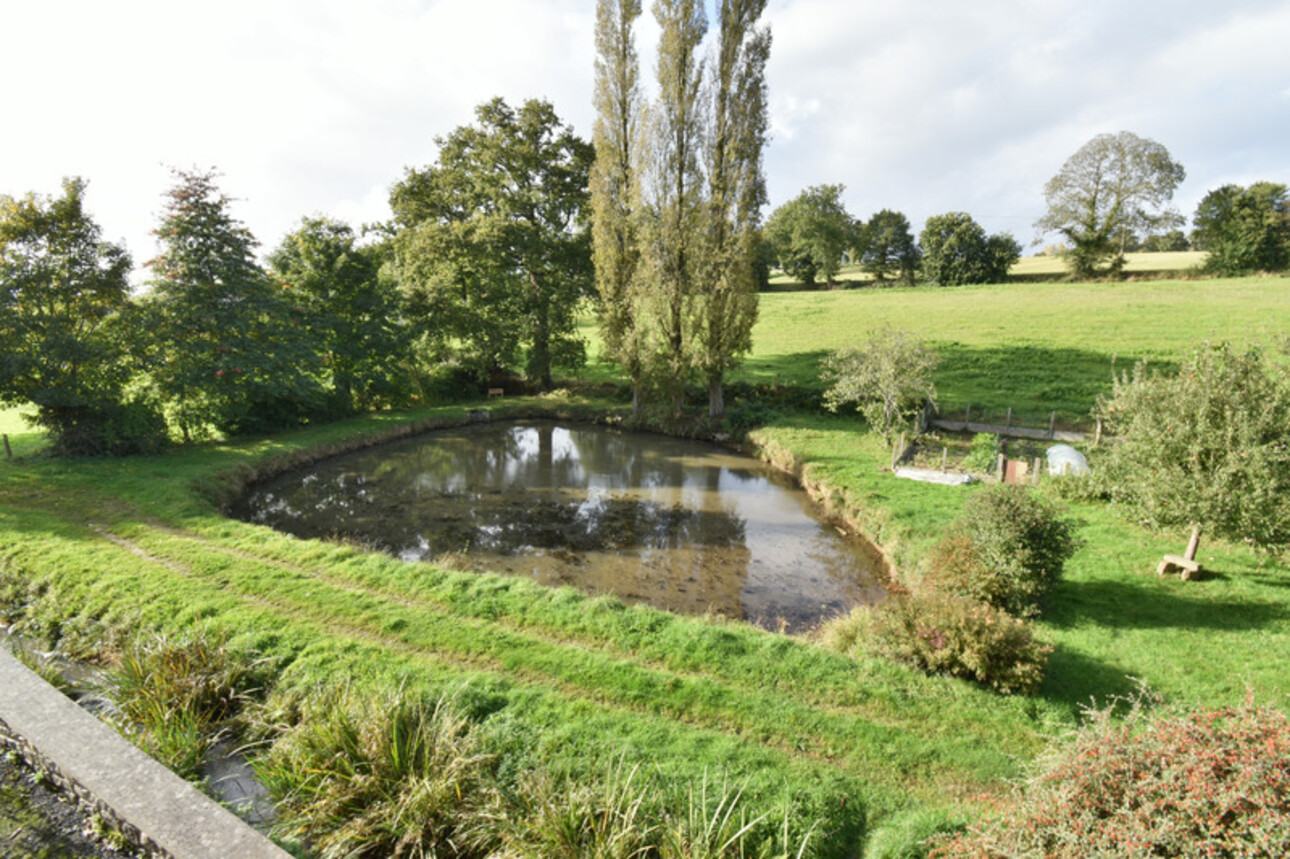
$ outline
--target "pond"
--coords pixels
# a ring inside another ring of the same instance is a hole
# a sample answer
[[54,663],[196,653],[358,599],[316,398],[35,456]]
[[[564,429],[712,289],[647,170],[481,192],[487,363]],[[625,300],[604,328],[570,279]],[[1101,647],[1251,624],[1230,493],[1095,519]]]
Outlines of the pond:
[[353,541],[411,561],[432,559],[448,567],[522,575],[547,585],[572,585],[590,593],[605,593],[683,613],[714,613],[796,633],[858,604],[875,602],[884,595],[873,550],[857,538],[846,537],[818,516],[804,492],[763,464],[715,445],[595,426],[538,422],[486,423],[439,431],[327,460],[256,485],[234,506],[233,516],[300,536]]

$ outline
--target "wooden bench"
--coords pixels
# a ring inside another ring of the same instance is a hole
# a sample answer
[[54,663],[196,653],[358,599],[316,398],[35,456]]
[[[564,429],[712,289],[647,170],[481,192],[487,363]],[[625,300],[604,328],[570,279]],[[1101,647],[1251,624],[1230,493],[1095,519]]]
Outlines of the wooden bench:
[[504,388],[489,388],[487,393],[488,398],[501,397],[504,395]]
[[1186,581],[1200,578],[1204,568],[1199,562],[1187,559],[1181,556],[1169,554],[1165,555],[1157,570],[1157,575],[1162,576],[1175,571],[1179,572],[1182,580]]

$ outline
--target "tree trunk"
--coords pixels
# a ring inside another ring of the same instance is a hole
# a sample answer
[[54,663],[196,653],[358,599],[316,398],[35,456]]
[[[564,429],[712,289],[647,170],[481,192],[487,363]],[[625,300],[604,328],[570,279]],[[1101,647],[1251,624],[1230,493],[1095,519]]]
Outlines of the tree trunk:
[[708,385],[709,403],[709,416],[715,418],[723,416],[725,412],[724,401],[723,384],[719,375],[717,378],[710,380]]
[[1194,561],[1197,551],[1200,539],[1201,531],[1201,526],[1197,523],[1193,523],[1193,529],[1184,557],[1187,561]]

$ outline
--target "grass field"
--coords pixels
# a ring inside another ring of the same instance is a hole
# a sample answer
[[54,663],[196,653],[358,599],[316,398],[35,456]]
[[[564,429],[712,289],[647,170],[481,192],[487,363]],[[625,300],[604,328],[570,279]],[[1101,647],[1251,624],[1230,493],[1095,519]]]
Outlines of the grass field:
[[[1055,648],[1046,682],[1036,697],[999,697],[960,681],[926,677],[886,663],[832,655],[813,643],[715,619],[687,618],[509,578],[451,572],[325,542],[303,541],[222,517],[218,504],[244,480],[286,462],[371,439],[412,424],[462,420],[464,405],[401,415],[385,414],[262,439],[199,445],[152,457],[63,463],[31,454],[40,444],[9,409],[0,416],[19,457],[0,464],[0,619],[20,621],[24,631],[77,648],[115,639],[128,630],[188,631],[213,625],[228,632],[234,645],[255,648],[279,668],[282,686],[305,690],[344,678],[367,688],[464,689],[471,712],[509,740],[516,767],[548,767],[589,774],[616,760],[644,763],[681,786],[721,771],[747,783],[747,797],[761,809],[792,803],[795,826],[822,820],[813,848],[821,855],[849,855],[870,831],[904,808],[973,807],[973,796],[1001,787],[1092,699],[1130,692],[1137,677],[1182,704],[1234,702],[1248,694],[1284,708],[1290,685],[1290,568],[1235,545],[1206,541],[1199,557],[1217,575],[1199,583],[1149,575],[1161,554],[1181,549],[1185,534],[1148,534],[1101,505],[1072,505],[1084,545],[1070,563],[1040,629]],[[764,295],[753,356],[741,373],[742,380],[812,386],[819,357],[883,322],[915,329],[935,343],[946,359],[938,378],[944,401],[1079,416],[1108,385],[1112,358],[1175,362],[1199,337],[1267,338],[1290,329],[1290,279],[1264,279],[867,290]],[[807,413],[783,413],[754,433],[754,443],[878,541],[908,577],[962,504],[965,490],[897,480],[882,471],[890,452],[852,417]],[[546,409],[577,417],[622,407],[598,399],[507,399],[506,410]]]
[[944,288],[929,287],[850,291],[775,293],[762,296],[752,355],[737,374],[742,380],[818,386],[818,362],[831,350],[862,343],[868,330],[885,324],[908,329],[927,339],[943,358],[935,379],[943,412],[957,414],[970,404],[976,412],[1002,416],[1007,410],[1045,422],[1052,410],[1065,422],[1085,422],[1098,394],[1109,391],[1113,369],[1127,370],[1144,357],[1166,368],[1200,340],[1225,338],[1242,343],[1258,340],[1266,344],[1290,328],[1290,278],[1154,281],[1086,284],[1044,283]]
[[[1198,268],[1204,261],[1207,255],[1203,252],[1188,251],[1184,252],[1146,253],[1126,253],[1125,273],[1134,274],[1179,272]],[[1061,257],[1052,255],[1023,256],[1010,270],[1009,274],[1015,277],[1060,277],[1066,275],[1068,268]],[[863,271],[859,265],[844,265],[835,279],[844,286],[873,283],[872,277]],[[777,270],[771,274],[770,285],[776,289],[801,288],[803,283]]]

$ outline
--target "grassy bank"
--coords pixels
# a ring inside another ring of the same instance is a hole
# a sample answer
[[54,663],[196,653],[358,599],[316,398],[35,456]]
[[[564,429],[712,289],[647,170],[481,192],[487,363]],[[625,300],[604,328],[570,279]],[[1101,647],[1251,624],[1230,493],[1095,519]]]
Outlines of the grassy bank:
[[[1154,533],[1132,525],[1106,505],[1071,503],[1068,512],[1078,520],[1081,545],[1051,597],[1040,626],[1045,638],[1056,647],[1040,698],[1072,719],[1092,699],[1131,692],[1139,678],[1177,704],[1234,704],[1252,692],[1259,701],[1285,706],[1290,689],[1290,670],[1282,655],[1290,651],[1290,564],[1255,553],[1244,546],[1207,539],[1197,557],[1213,575],[1197,583],[1153,574],[1164,553],[1180,553],[1188,533]],[[853,418],[814,416],[783,419],[752,434],[768,456],[783,466],[794,468],[824,503],[874,537],[895,560],[905,580],[917,582],[921,562],[944,528],[956,517],[970,488],[941,486],[897,479],[882,470],[889,463],[890,451],[872,436],[859,434]]]

